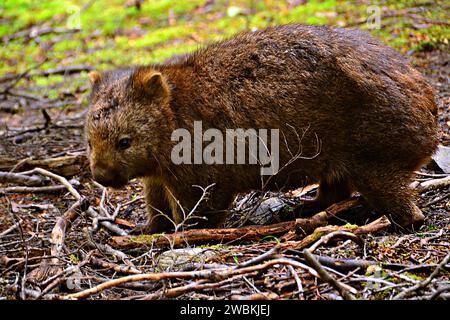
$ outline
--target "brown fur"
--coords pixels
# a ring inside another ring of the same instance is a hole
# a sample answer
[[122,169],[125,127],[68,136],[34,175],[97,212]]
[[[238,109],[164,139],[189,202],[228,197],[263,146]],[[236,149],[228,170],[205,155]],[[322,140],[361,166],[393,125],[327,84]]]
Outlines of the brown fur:
[[[256,165],[174,165],[169,156],[175,143],[169,138],[175,128],[185,128],[192,132],[194,120],[202,120],[204,129],[216,128],[224,132],[226,128],[255,128],[280,129],[280,168],[293,157],[288,149],[297,150],[301,136],[302,156],[313,159],[298,159],[271,178],[268,189],[296,188],[307,180],[320,182],[318,204],[322,207],[348,197],[352,191],[359,191],[378,212],[387,214],[402,226],[421,223],[424,217],[413,201],[413,194],[408,188],[413,171],[428,161],[437,145],[436,107],[432,90],[421,75],[398,53],[361,31],[341,28],[286,25],[238,35],[232,39],[211,45],[168,64],[137,67],[91,75],[93,88],[86,129],[90,145],[90,162],[94,178],[104,185],[121,187],[134,177],[143,177],[150,220],[148,232],[166,231],[170,226],[164,218],[155,216],[158,208],[178,223],[182,221],[181,211],[174,199],[178,199],[187,212],[194,206],[202,193],[192,185],[206,186],[216,182],[212,193],[199,209],[199,214],[208,217],[207,223],[200,219],[201,225],[218,226],[236,193],[261,188],[260,168]],[[118,140],[124,137],[131,139],[131,146],[125,150],[118,150]]]

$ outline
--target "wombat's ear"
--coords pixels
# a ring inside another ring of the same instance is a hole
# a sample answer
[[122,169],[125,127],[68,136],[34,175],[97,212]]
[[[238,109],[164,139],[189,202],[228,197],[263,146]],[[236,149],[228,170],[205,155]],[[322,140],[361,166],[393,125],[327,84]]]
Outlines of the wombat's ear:
[[169,96],[169,87],[166,81],[161,73],[153,70],[140,69],[135,72],[132,77],[133,86],[139,90],[141,90],[150,96],[154,99],[160,99],[165,98]]
[[100,81],[102,76],[101,75],[98,71],[92,71],[88,73],[89,79],[91,83],[93,87],[94,86]]

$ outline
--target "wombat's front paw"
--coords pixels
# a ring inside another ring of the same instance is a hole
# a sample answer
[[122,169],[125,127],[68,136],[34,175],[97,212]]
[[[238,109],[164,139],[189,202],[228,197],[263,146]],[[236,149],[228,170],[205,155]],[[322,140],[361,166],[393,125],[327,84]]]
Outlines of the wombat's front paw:
[[420,209],[414,204],[412,204],[412,209],[406,214],[399,216],[394,217],[394,222],[407,229],[408,230],[416,231],[423,225],[425,217]]

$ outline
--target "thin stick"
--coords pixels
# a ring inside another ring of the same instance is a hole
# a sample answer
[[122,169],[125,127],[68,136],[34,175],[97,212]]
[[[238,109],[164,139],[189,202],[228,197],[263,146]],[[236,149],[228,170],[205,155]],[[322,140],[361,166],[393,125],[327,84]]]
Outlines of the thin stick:
[[[28,174],[39,173],[57,180],[62,183],[75,198],[76,200],[80,200],[81,196],[78,192],[67,179],[63,177],[41,168],[35,168],[29,171],[23,172],[20,174]],[[116,234],[122,236],[126,236],[128,233],[120,228],[109,221],[98,221],[102,226]],[[90,217],[94,219],[98,219],[98,215],[96,211],[92,208],[88,208],[86,212],[87,212]],[[0,192],[1,194],[1,189]]]
[[19,184],[23,184],[27,186],[35,186],[42,185],[43,181],[43,179],[37,176],[30,176],[17,173],[7,172],[1,172],[0,170],[0,183],[10,182],[13,183]]
[[263,264],[237,269],[238,268],[226,269],[212,269],[187,272],[174,272],[152,273],[133,275],[107,281],[92,288],[84,290],[80,292],[60,297],[63,299],[82,299],[101,292],[107,289],[125,284],[126,283],[142,281],[160,281],[166,279],[208,279],[220,281],[232,276],[248,274],[257,271],[259,272],[278,264],[281,265],[291,265],[295,267],[305,268],[315,276],[318,276],[316,272],[303,264],[293,260],[282,258],[268,261]]
[[431,275],[426,279],[416,284],[410,288],[398,294],[392,299],[397,300],[398,300],[406,298],[411,295],[416,291],[420,289],[425,288],[439,273],[450,260],[450,254],[447,254],[447,255],[438,265]]
[[340,282],[332,277],[320,264],[317,260],[307,248],[303,252],[305,258],[308,262],[318,273],[321,280],[328,283],[339,292],[342,297],[346,300],[356,300],[355,296],[350,291],[356,292],[357,291],[353,288]]
[[89,201],[85,198],[79,200],[70,207],[63,216],[58,218],[52,231],[51,236],[51,242],[52,244],[50,252],[55,258],[51,259],[53,264],[57,265],[62,254],[62,249],[63,249],[66,231],[69,225],[73,223],[80,213],[86,211],[89,206]]
[[12,225],[12,226],[0,233],[0,238],[5,236],[7,235],[14,230],[19,227],[19,223],[16,223]]
[[67,228],[78,217],[80,212],[86,211],[89,205],[88,200],[84,198],[73,204],[64,214],[64,215],[58,218],[52,230],[50,239],[51,239],[50,255],[52,256],[49,264],[48,260],[43,260],[38,268],[34,269],[30,274],[31,278],[51,277],[62,273],[62,268],[60,265],[60,261],[63,255],[64,242]]
[[[143,297],[141,300],[150,300],[161,299],[162,297],[171,298],[175,298],[180,296],[186,293],[194,291],[198,291],[208,289],[212,289],[217,288],[225,284],[231,283],[242,278],[241,274],[218,282],[209,282],[203,279],[196,282],[181,286],[173,288],[168,289],[164,291],[151,294]],[[258,273],[256,272],[246,274],[249,276],[252,276]]]
[[237,268],[242,268],[250,266],[261,262],[271,258],[277,254],[280,250],[280,246],[276,245],[278,246],[276,246],[268,251],[252,259],[246,261],[237,265]]
[[430,190],[444,188],[450,186],[450,174],[449,176],[442,178],[438,179],[434,179],[425,181],[418,184],[416,183],[412,183],[413,188],[414,187],[421,192]]
[[34,187],[22,187],[18,186],[14,187],[0,188],[0,194],[17,193],[51,193],[58,192],[67,188],[63,185],[53,185],[55,186]]
[[92,257],[94,251],[90,251],[86,256],[80,263],[75,266],[71,266],[61,271],[45,281],[45,282],[46,283],[42,285],[48,284],[46,288],[42,291],[39,297],[44,296],[58,285],[64,280],[63,275],[67,276],[76,272],[80,270],[80,268],[88,263]]
[[92,257],[90,261],[91,263],[92,264],[102,268],[114,270],[115,272],[127,274],[141,274],[142,272],[135,268],[131,266],[122,266],[99,258],[93,257]]
[[[15,213],[11,210],[9,210],[14,219],[18,225],[21,242],[22,245],[25,253],[24,262],[24,267],[23,276],[21,280],[21,287],[20,298],[23,300],[27,299],[26,298],[26,290],[25,286],[27,277],[28,266],[29,248],[26,240],[25,239],[23,229],[19,219]],[[11,204],[8,198],[8,201],[9,205]]]
[[288,268],[293,276],[297,285],[298,289],[298,293],[300,297],[301,300],[303,300],[305,299],[304,294],[303,286],[300,278],[294,268],[290,265],[288,265]]
[[356,235],[350,232],[345,231],[341,230],[337,230],[337,231],[332,232],[322,237],[313,245],[308,249],[310,253],[312,253],[321,245],[326,244],[332,239],[336,237],[340,237],[347,238],[353,240],[356,244],[361,244],[361,239]]
[[67,179],[61,176],[41,168],[35,168],[33,169],[25,172],[21,172],[21,174],[25,174],[29,175],[31,174],[38,173],[52,178],[58,181],[67,188],[70,193],[74,196],[76,200],[80,200],[81,196],[78,192]]

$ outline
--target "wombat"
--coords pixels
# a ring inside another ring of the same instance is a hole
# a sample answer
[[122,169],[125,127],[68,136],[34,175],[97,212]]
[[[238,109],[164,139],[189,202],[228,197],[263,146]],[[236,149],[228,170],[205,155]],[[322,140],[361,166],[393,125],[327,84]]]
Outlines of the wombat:
[[[214,227],[222,223],[235,194],[255,189],[278,190],[297,188],[308,182],[320,182],[320,187],[314,203],[323,208],[350,196],[353,191],[358,191],[377,212],[388,215],[395,223],[407,227],[420,225],[425,217],[414,203],[414,194],[409,188],[413,172],[428,161],[438,145],[436,113],[433,91],[422,76],[398,53],[363,31],[341,28],[292,24],[239,34],[233,38],[209,45],[168,63],[133,67],[99,73],[94,71],[90,75],[92,90],[86,126],[90,164],[94,179],[105,186],[122,187],[131,179],[141,177],[144,184],[149,220],[146,232],[163,232],[182,222],[189,226]],[[180,141],[172,138],[174,130],[182,128],[194,137],[194,121],[201,121],[203,131],[214,127],[224,133],[229,129],[279,129],[279,172],[272,176],[262,176],[259,163],[222,164],[193,161],[175,164],[172,158],[173,149]],[[199,202],[204,188],[214,184]],[[184,221],[187,216],[197,218]]]

